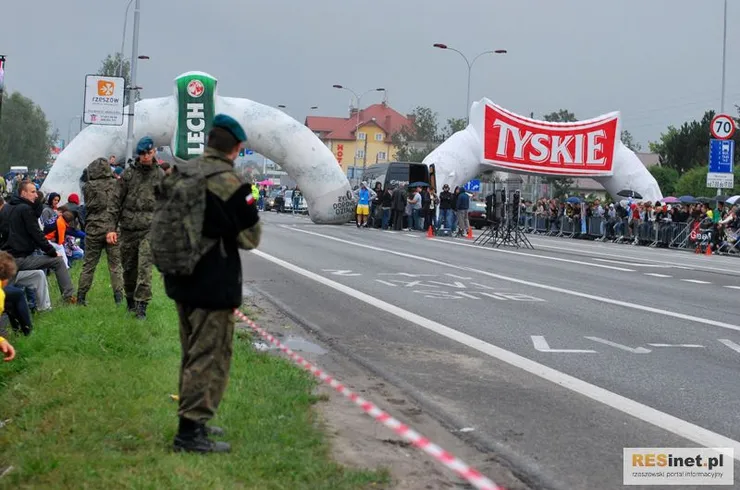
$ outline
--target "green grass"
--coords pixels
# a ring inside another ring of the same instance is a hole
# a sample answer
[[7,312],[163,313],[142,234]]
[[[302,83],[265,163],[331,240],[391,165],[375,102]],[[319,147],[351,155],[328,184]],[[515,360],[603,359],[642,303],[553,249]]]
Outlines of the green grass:
[[9,466],[14,468],[0,479],[0,488],[111,489],[126,488],[159,489],[213,489],[228,488],[263,489],[358,489],[383,487],[388,481],[388,472],[347,469],[330,460],[328,444],[312,413],[314,381],[307,374],[276,356],[253,352],[246,336],[236,336],[229,386],[214,423],[225,428],[233,452],[228,455],[183,455],[169,451],[177,425],[176,404],[169,396],[176,392],[180,351],[176,311],[155,273],[154,297],[147,322],[138,322],[114,306],[106,268],[102,260],[86,308],[59,306],[58,294],[53,298],[54,311],[37,316],[34,333],[28,338],[15,336],[11,339],[18,353],[16,361],[0,364],[0,420],[12,419],[0,432],[0,472]]

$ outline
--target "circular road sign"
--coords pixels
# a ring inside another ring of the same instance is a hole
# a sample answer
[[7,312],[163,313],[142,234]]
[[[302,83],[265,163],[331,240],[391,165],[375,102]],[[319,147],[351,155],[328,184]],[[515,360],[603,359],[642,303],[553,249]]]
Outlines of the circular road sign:
[[736,125],[735,120],[730,116],[725,114],[721,114],[714,117],[711,123],[711,133],[714,138],[724,140],[732,138],[736,130]]

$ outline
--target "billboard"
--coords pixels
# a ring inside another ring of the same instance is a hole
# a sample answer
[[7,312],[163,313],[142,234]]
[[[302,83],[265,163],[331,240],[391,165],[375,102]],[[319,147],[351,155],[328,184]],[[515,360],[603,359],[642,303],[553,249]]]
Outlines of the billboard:
[[482,162],[492,164],[504,169],[525,173],[557,175],[580,177],[600,177],[612,175],[617,145],[620,137],[619,112],[614,112],[594,119],[569,123],[553,123],[536,120],[517,115],[492,103],[486,103],[484,109]]
[[123,125],[123,110],[124,104],[125,82],[124,78],[120,77],[111,77],[95,75],[87,75],[85,81],[85,93],[84,98],[83,121],[86,124],[113,126],[119,126]]

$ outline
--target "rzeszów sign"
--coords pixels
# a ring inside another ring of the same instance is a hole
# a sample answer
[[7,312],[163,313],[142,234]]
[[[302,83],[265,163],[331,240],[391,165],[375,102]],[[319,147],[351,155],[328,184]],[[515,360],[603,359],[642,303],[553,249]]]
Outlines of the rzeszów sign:
[[86,124],[98,125],[121,126],[124,120],[123,112],[124,104],[125,78],[93,75],[87,75],[85,79],[85,87],[83,113],[83,122]]
[[521,172],[582,177],[612,176],[615,152],[620,136],[619,112],[611,113],[592,120],[569,123],[554,123],[538,121],[514,114],[494,104],[488,104],[484,107],[483,152],[482,161],[503,168]]

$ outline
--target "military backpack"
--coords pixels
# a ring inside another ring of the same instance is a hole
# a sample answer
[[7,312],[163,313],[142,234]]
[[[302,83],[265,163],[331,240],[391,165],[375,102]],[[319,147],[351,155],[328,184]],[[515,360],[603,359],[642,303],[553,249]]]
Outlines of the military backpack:
[[223,163],[204,162],[199,158],[191,161],[175,164],[171,174],[165,177],[155,190],[156,204],[151,225],[150,244],[154,264],[160,272],[166,275],[181,276],[192,275],[198,262],[218,243],[218,239],[203,237],[203,230],[206,208],[207,179],[216,174],[233,171],[233,167]]

